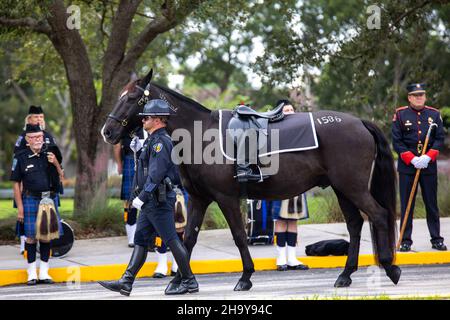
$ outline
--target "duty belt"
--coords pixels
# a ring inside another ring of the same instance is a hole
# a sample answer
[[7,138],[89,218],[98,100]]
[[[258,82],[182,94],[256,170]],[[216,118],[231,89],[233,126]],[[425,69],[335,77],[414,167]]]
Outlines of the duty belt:
[[29,196],[39,198],[43,198],[46,196],[53,198],[57,196],[57,193],[55,192],[50,191],[38,192],[28,191],[30,190],[24,190],[23,193],[25,196]]

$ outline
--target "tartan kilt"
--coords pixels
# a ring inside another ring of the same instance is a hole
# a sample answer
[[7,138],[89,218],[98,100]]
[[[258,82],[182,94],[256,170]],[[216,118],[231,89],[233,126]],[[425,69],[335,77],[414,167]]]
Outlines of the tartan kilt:
[[[24,210],[24,226],[25,236],[28,238],[35,238],[36,234],[36,229],[35,227],[36,223],[37,215],[39,208],[40,198],[30,196],[22,195],[22,198]],[[58,197],[54,197],[53,200],[55,204],[56,212],[58,217],[59,233],[61,237],[63,234],[63,230],[60,217],[57,202],[58,204]]]
[[126,155],[123,159],[123,163],[122,182],[120,199],[128,201],[130,199],[131,195],[133,181],[134,175],[134,156],[132,155]]

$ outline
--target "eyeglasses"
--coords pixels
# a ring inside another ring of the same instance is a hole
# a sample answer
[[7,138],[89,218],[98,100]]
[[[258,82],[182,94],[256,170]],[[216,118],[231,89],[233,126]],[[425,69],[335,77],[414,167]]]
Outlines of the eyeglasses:
[[34,140],[43,139],[43,135],[40,135],[36,136],[27,136],[29,139]]

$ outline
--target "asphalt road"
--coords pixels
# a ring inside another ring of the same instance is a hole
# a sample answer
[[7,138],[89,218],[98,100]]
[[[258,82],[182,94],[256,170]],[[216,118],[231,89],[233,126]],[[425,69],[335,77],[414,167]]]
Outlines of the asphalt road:
[[334,288],[333,284],[342,269],[315,269],[307,271],[288,271],[284,272],[272,271],[257,272],[252,276],[253,288],[247,292],[234,292],[233,288],[241,275],[236,273],[201,275],[197,276],[200,287],[200,292],[181,296],[165,296],[163,292],[170,278],[160,279],[145,278],[136,280],[131,297],[125,297],[105,289],[96,283],[39,285],[32,287],[21,285],[9,286],[0,288],[0,299],[12,300],[23,299],[54,299],[58,300],[97,299],[177,299],[186,300],[190,299],[237,300],[246,300],[259,299],[263,300],[280,299],[290,300],[295,299],[344,299],[389,298],[393,299],[407,297],[411,298],[426,297],[432,297],[446,299],[450,299],[450,265],[435,265],[433,266],[403,266],[400,282],[396,286],[385,276],[384,271],[376,267],[362,268],[352,276],[353,282],[350,288]]

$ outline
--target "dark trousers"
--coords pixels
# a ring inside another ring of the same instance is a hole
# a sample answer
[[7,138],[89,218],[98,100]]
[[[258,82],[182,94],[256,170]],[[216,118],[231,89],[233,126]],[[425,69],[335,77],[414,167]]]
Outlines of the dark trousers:
[[[426,209],[426,219],[431,238],[431,243],[441,242],[444,240],[440,235],[440,227],[439,212],[437,202],[437,189],[438,185],[437,180],[437,175],[420,175],[419,180],[422,196]],[[403,223],[404,217],[409,198],[410,192],[411,192],[415,176],[399,173],[399,184],[401,203],[401,226]],[[413,241],[411,238],[413,226],[412,225],[413,215],[417,190],[412,202],[408,219],[402,241],[402,243],[411,245]]]
[[175,197],[168,197],[166,202],[162,203],[158,203],[156,200],[152,199],[148,202],[144,204],[138,218],[134,241],[135,244],[141,246],[148,246],[150,240],[152,235],[155,231],[159,234],[163,241],[170,246],[170,242],[174,240],[174,239],[179,240],[175,227],[174,212]]

